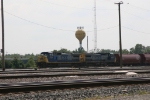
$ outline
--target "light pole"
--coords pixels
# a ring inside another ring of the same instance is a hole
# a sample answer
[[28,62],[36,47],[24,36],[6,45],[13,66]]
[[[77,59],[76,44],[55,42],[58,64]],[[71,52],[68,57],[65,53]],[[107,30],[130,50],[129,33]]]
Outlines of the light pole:
[[118,3],[114,3],[117,4],[118,4],[119,16],[119,41],[120,53],[120,66],[122,69],[122,48],[121,35],[121,18],[120,9],[120,5],[124,3],[121,1]]

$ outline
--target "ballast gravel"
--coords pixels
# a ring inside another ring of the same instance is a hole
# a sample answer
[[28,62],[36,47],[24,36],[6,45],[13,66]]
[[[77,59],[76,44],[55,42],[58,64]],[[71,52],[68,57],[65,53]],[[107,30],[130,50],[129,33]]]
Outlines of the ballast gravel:
[[56,90],[38,91],[31,91],[27,93],[11,93],[3,95],[0,96],[0,100],[149,100],[150,96],[150,84],[140,84],[136,85],[132,84],[134,85],[130,85],[112,86],[104,87],[104,86],[92,88],[82,88],[76,89],[76,88],[60,90]]

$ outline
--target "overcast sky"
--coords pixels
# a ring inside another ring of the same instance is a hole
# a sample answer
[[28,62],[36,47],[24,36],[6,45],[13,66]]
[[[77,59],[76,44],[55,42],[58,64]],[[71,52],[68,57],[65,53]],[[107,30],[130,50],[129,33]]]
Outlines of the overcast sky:
[[[78,26],[83,26],[86,33],[89,37],[89,50],[94,49],[94,7],[94,0],[4,0],[4,13],[5,35],[5,53],[10,54],[17,53],[22,54],[31,53],[38,54],[44,51],[51,51],[55,49],[57,50],[61,48],[66,48],[70,50],[74,50],[79,47],[79,43],[75,36],[75,32]],[[122,35],[122,49],[129,49],[133,47],[138,43],[142,44],[145,46],[150,46],[150,5],[150,0],[122,0],[124,4],[121,5],[121,13]],[[119,28],[118,5],[114,4],[116,2],[120,2],[117,0],[96,0],[97,10],[97,48],[102,49],[108,49],[119,50]],[[83,46],[86,51],[86,36],[83,41]],[[0,40],[2,42],[2,36],[0,33]],[[0,41],[0,49],[2,48],[2,44]]]

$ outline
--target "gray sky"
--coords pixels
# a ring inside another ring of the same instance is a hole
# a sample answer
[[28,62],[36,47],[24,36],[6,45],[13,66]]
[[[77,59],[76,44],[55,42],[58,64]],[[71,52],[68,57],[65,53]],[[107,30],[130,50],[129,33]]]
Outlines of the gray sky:
[[[51,51],[55,49],[57,50],[61,48],[66,48],[70,50],[74,50],[79,47],[79,43],[75,36],[75,32],[78,26],[83,26],[86,33],[89,37],[89,48],[90,50],[94,48],[94,22],[93,24],[94,17],[94,13],[93,9],[94,5],[94,0],[4,0],[4,11],[5,33],[5,50],[8,54],[17,53],[22,54],[31,53],[38,54],[43,51]],[[142,44],[146,46],[150,46],[149,40],[150,34],[150,27],[149,29],[150,23],[150,0],[122,0],[124,4],[121,5],[121,13],[122,35],[122,49],[129,49],[134,46],[138,43]],[[118,5],[113,4],[119,0],[96,0],[97,4],[97,48],[102,49],[108,49],[119,50],[119,34],[118,9]],[[86,51],[86,37],[83,41],[83,46]],[[2,40],[2,35],[0,35],[0,42]],[[2,48],[2,43],[0,43],[0,48]]]

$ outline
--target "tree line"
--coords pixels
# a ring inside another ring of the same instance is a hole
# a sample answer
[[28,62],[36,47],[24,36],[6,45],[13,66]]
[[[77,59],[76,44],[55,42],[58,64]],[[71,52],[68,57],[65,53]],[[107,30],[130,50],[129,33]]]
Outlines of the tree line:
[[[18,57],[11,58],[13,59],[11,60],[5,60],[5,68],[20,68],[18,69],[22,68],[20,69],[27,68],[36,68],[36,62],[34,58],[36,57],[30,56],[32,57],[27,58],[29,59],[23,60]],[[2,61],[0,61],[0,68],[2,68]]]
[[[135,47],[130,48],[130,50],[124,49],[122,49],[122,54],[139,54],[146,53],[150,53],[150,46],[145,46],[141,44],[136,44]],[[84,48],[81,49],[79,48],[72,51],[68,50],[64,48],[59,49],[61,50],[55,50],[51,51],[54,52],[58,53],[56,52],[65,53],[81,53],[82,52],[86,53],[88,52],[84,50]],[[119,50],[104,49],[98,49],[97,48],[96,53],[119,53]],[[94,53],[94,50],[89,50],[88,54],[89,53]]]

